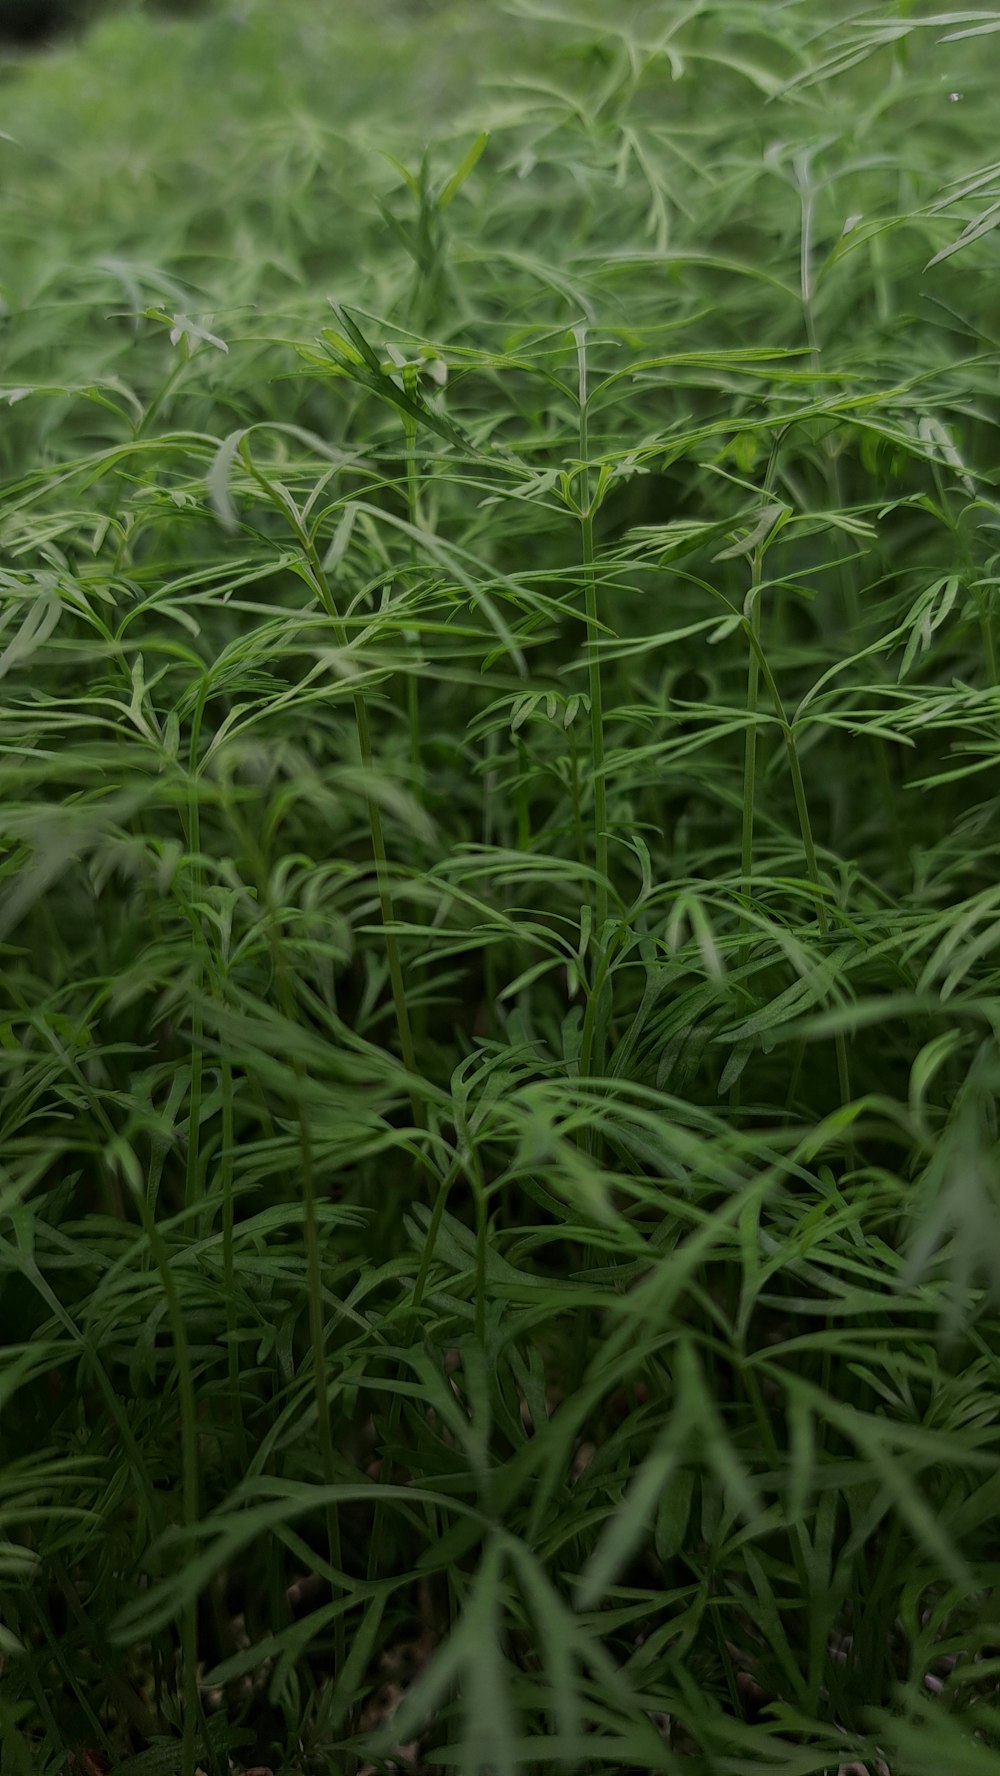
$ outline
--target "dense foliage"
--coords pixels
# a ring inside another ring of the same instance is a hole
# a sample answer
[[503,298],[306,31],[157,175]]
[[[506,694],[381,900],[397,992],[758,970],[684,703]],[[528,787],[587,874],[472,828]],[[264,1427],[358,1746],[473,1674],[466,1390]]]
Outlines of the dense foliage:
[[179,24],[126,8],[1,82],[0,913],[1,1771],[390,1770],[662,1772],[998,1776],[998,1138],[1000,1002],[996,165],[985,165],[1000,14],[809,0],[336,5],[248,0]]

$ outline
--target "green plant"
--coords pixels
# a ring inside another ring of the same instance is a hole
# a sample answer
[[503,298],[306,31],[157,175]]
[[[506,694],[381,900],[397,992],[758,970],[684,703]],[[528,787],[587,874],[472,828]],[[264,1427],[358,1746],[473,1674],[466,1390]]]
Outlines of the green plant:
[[0,474],[0,944],[1,1769],[366,1771],[447,1764],[462,1771],[998,1771],[996,1698],[998,968],[994,168],[982,166],[994,14],[702,0],[688,9],[522,0],[506,9],[386,4],[381,32],[361,10],[247,4],[167,32],[130,10],[5,85]]

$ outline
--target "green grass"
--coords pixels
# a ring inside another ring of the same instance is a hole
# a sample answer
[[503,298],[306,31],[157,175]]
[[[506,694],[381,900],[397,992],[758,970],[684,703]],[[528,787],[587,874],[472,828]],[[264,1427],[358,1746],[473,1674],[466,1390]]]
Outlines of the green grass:
[[0,1436],[0,1772],[208,1772],[537,1771],[1000,1776],[998,1541],[1000,934],[997,402],[996,12],[785,1],[601,6],[594,0],[344,6],[246,0],[179,24],[126,8],[0,79],[0,781]]

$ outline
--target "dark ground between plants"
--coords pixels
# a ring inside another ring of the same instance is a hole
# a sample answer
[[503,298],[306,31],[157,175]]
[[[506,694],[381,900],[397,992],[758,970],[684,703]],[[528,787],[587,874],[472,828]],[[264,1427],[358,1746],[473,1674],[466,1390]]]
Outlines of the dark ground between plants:
[[0,0],[0,41],[22,46],[44,46],[67,36],[78,35],[101,17],[102,13],[132,5],[134,9],[148,8],[151,13],[175,17],[189,17],[205,10],[212,0]]
[[549,3],[334,6],[242,0],[181,21],[127,5],[5,67],[0,87],[0,1073],[0,1776],[378,1772],[1000,1776],[998,1144],[1000,993],[996,166],[989,164],[1000,14],[911,6]]

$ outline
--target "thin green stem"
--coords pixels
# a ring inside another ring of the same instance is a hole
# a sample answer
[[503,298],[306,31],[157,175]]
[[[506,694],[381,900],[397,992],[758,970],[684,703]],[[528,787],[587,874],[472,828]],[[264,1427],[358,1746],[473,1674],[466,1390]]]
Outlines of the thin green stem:
[[199,796],[199,754],[201,731],[208,691],[208,682],[206,677],[202,679],[192,719],[188,750],[188,774],[185,840],[189,858],[190,886],[190,917],[195,929],[195,973],[193,982],[195,1002],[191,1014],[190,1078],[184,1197],[185,1206],[191,1208],[197,1200],[202,1186],[199,1172],[203,1069],[203,1025],[198,1000],[204,980],[206,949],[205,933],[198,907],[202,892],[200,803]]
[[[595,956],[600,971],[607,935],[609,908],[609,853],[602,673],[598,642],[598,610],[594,534],[594,506],[591,495],[589,468],[590,443],[588,381],[585,328],[577,328],[580,482],[579,512],[587,634],[586,640],[590,710],[591,762],[593,789],[595,867],[597,878],[594,900],[594,934]],[[605,1072],[607,1029],[599,1023],[594,1029],[589,1060],[598,1076]]]
[[[401,1056],[411,1082],[409,1090],[411,1108],[416,1126],[424,1126],[424,1111],[415,1087],[418,1072],[407,1002],[406,989],[398,940],[392,928],[395,915],[380,809],[372,797],[367,797],[366,801],[380,910]],[[374,763],[367,704],[359,693],[353,699],[362,765],[369,771],[373,770]]]
[[595,866],[598,878],[595,893],[595,936],[601,944],[608,915],[609,895],[609,861],[602,674],[597,638],[598,614],[593,517],[587,465],[589,457],[589,424],[585,341],[581,330],[578,341],[579,383],[579,448],[581,464],[582,494],[580,505],[580,523],[587,632],[588,682],[590,705],[591,759],[593,784]]
[[611,971],[614,953],[614,940],[610,939],[606,946],[599,955],[597,967],[587,1000],[581,1037],[579,1069],[581,1078],[585,1078],[603,1071],[595,1066],[594,1061],[600,1045],[601,1031],[605,1027],[598,1014]]
[[[775,683],[765,661],[762,668],[782,726],[808,879],[815,889],[816,920],[818,928],[824,936],[830,932],[822,879],[820,874],[807,798],[794,733],[794,726],[786,721]],[[841,1031],[834,1038],[841,1102],[845,1105],[850,1102],[852,1094],[846,1040]]]
[[[173,1343],[178,1391],[182,1454],[182,1523],[188,1535],[189,1558],[194,1558],[196,1546],[194,1534],[200,1515],[200,1470],[196,1392],[184,1314],[166,1246],[154,1214],[142,1191],[135,1194],[164,1292]],[[182,1691],[182,1776],[195,1776],[198,1730],[202,1723],[198,1681],[198,1648],[197,1597],[193,1597],[183,1605],[181,1620]]]
[[[752,550],[750,560],[748,638],[750,643],[747,671],[746,709],[748,720],[745,733],[740,868],[741,893],[747,902],[751,899],[754,865],[754,827],[758,786],[758,742],[757,723],[761,669],[765,662],[762,643],[762,614],[761,601],[764,565],[770,539],[764,535]],[[780,434],[773,443],[761,491],[762,504],[766,505],[771,497],[778,465]],[[740,968],[745,966],[749,955],[750,927],[747,907],[741,919],[741,932],[738,956]]]
[[222,1148],[220,1159],[220,1182],[223,1210],[223,1280],[225,1295],[228,1390],[236,1441],[237,1462],[241,1473],[247,1471],[248,1455],[241,1394],[234,1246],[234,1166],[235,1136],[233,1102],[234,1083],[231,1059],[224,1053],[221,1060],[221,1096]]
[[[747,903],[752,897],[754,863],[754,827],[757,791],[758,751],[758,714],[761,659],[761,608],[760,589],[763,571],[764,545],[754,549],[751,559],[751,593],[749,619],[750,641],[747,670],[746,707],[748,720],[745,732],[740,861],[740,892]],[[742,969],[749,960],[750,934],[749,906],[742,915],[738,964]]]
[[[323,1301],[322,1260],[315,1177],[308,1120],[304,1107],[300,1103],[299,1120],[304,1236],[307,1266],[307,1288],[309,1308],[309,1332],[323,1485],[329,1488],[335,1484],[337,1468],[333,1441],[325,1346],[326,1330]],[[339,1517],[335,1504],[328,1504],[325,1511],[329,1564],[338,1573],[343,1567]],[[346,1653],[343,1616],[338,1614],[334,1622],[334,1657],[336,1670],[342,1669]],[[301,1076],[301,1062],[295,1070]]]
[[[293,1054],[291,1064],[296,1084],[296,1108],[308,1306],[309,1343],[321,1468],[324,1485],[330,1488],[336,1481],[337,1467],[332,1434],[326,1352],[326,1329],[323,1305],[323,1268],[316,1179],[306,1097],[306,1075],[300,1055]],[[291,1025],[297,1021],[295,994],[280,931],[280,910],[271,902],[266,861],[257,842],[234,805],[229,812],[253,863],[260,903],[267,911],[267,936],[278,1004],[285,1020]],[[329,1562],[334,1571],[342,1570],[340,1522],[335,1504],[327,1506],[325,1513]],[[346,1655],[342,1614],[334,1621],[334,1656],[339,1670]]]

